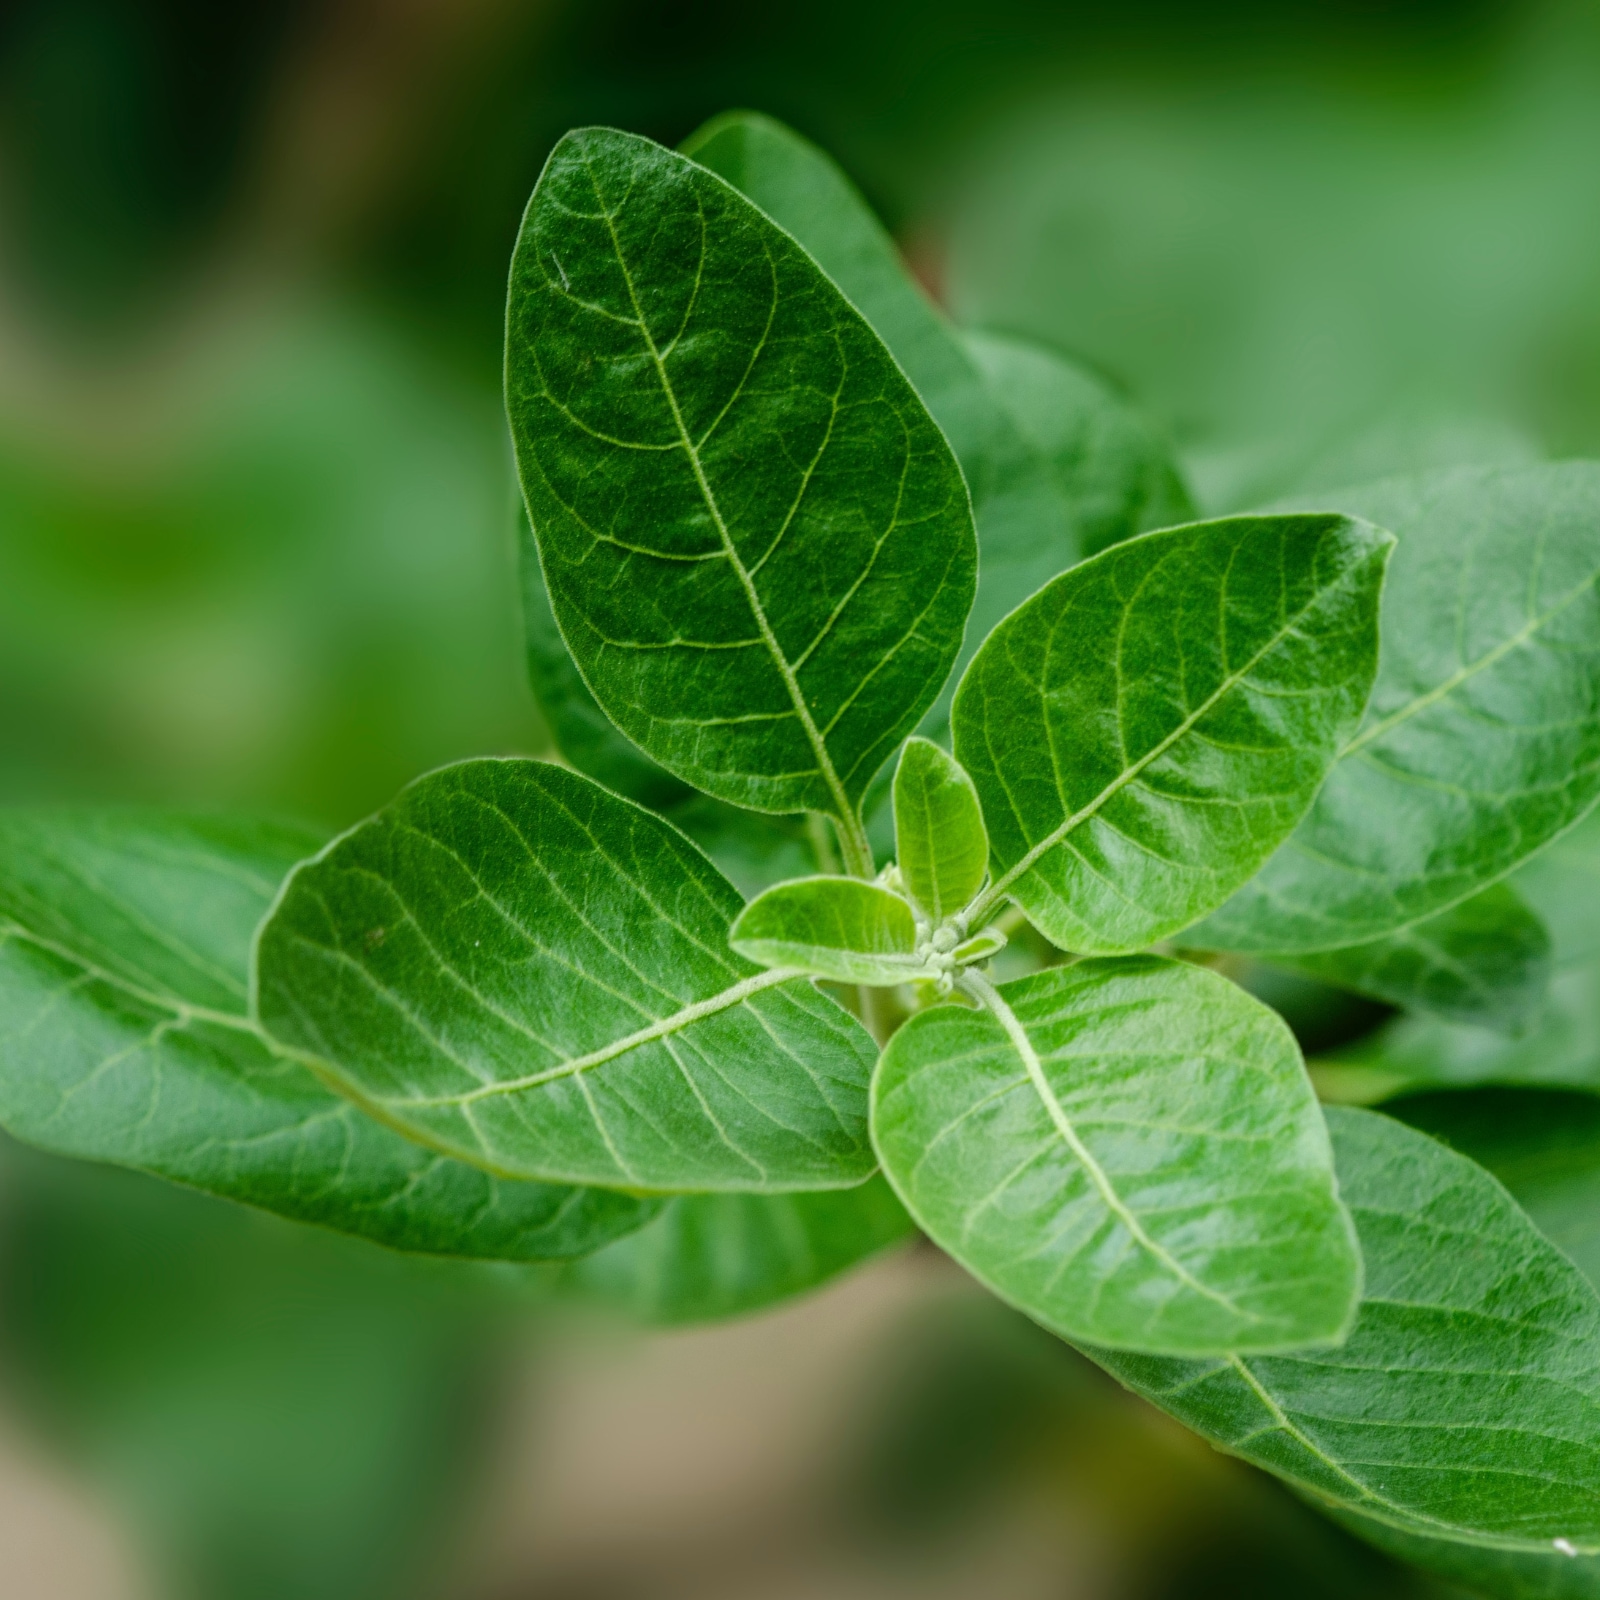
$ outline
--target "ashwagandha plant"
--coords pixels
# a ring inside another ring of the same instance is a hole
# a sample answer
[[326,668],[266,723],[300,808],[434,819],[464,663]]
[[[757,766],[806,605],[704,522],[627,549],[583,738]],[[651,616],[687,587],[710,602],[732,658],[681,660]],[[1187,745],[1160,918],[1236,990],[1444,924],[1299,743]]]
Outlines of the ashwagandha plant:
[[531,199],[511,266],[505,391],[524,501],[523,566],[531,676],[566,764],[475,759],[420,778],[383,811],[329,843],[274,824],[139,813],[16,810],[0,818],[0,1114],[13,1134],[418,1252],[542,1264],[551,1292],[602,1293],[657,1321],[726,1315],[807,1287],[918,1227],[981,1281],[1209,1439],[1265,1467],[1374,1542],[1499,1594],[1600,1595],[1600,1295],[1483,1167],[1388,1115],[1321,1104],[1289,1026],[1228,974],[1276,965],[1405,1008],[1408,1024],[1505,1044],[1539,1037],[1551,931],[1507,876],[1580,820],[1600,795],[1600,463],[1436,472],[1257,514],[1198,521],[1158,441],[1105,386],[1043,349],[953,327],[920,295],[865,206],[823,155],[762,117],[719,118],[678,153],[616,130],[578,130],[557,145]]

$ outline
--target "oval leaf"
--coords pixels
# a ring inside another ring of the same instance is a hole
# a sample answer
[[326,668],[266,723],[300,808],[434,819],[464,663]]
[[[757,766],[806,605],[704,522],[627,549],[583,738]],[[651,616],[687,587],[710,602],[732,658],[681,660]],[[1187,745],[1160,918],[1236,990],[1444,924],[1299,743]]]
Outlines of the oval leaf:
[[513,260],[508,314],[507,401],[520,472],[555,616],[592,693],[619,728],[670,771],[720,798],[765,811],[821,810],[850,819],[873,774],[938,694],[958,650],[975,583],[975,537],[962,473],[932,418],[871,328],[796,242],[717,176],[646,139],[601,128],[569,133],[554,150],[529,205]]
[[565,769],[526,760],[475,760],[429,775],[291,875],[257,942],[257,1014],[271,1034],[315,1064],[333,1085],[420,1140],[498,1173],[639,1188],[769,1191],[859,1183],[874,1167],[865,1127],[865,1089],[876,1051],[864,1029],[803,977],[757,969],[727,948],[728,930],[741,905],[736,891],[690,842],[663,820]]
[[893,1036],[873,1085],[873,1132],[885,1173],[923,1230],[995,1292],[1066,1338],[1170,1353],[1281,1348],[1340,1338],[1359,1294],[1360,1265],[1350,1224],[1336,1193],[1326,1133],[1294,1040],[1277,1015],[1213,972],[1151,956],[1052,969],[995,990],[1015,1020],[950,1004],[921,1012]]
[[914,1232],[914,1225],[881,1176],[853,1189],[784,1195],[681,1195],[668,1200],[660,1217],[631,1238],[560,1270],[558,1284],[580,1297],[613,1307],[644,1324],[662,1326],[721,1319],[761,1309],[820,1285]]
[[427,1150],[376,1122],[268,1046],[246,1017],[249,940],[287,870],[321,842],[296,830],[260,823],[154,814],[61,812],[0,814],[0,1122],[18,1138],[59,1153],[134,1167],[224,1197],[408,1250],[529,1261],[580,1256],[649,1221],[656,1204],[609,1191],[509,1182]]
[[897,862],[902,878],[915,901],[935,924],[962,911],[980,890],[988,869],[988,843],[977,793],[970,778],[953,758],[929,740],[914,737],[905,744],[895,774],[893,793]]
[[842,983],[884,986],[937,977],[940,972],[917,956],[917,931],[911,908],[903,898],[878,884],[842,877],[818,876],[777,885],[761,894],[741,912],[728,937],[733,948],[751,960],[769,967],[790,967]]
[[1468,1159],[1376,1113],[1334,1108],[1327,1113],[1343,1192],[1360,1232],[1367,1286],[1355,1329],[1337,1352],[1178,1362],[1103,1352],[1095,1355],[1118,1378],[1221,1446],[1280,1475],[1321,1502],[1404,1532],[1507,1549],[1548,1552],[1557,1538],[1584,1555],[1600,1552],[1600,1295],[1538,1231],[1497,1181]]
[[1329,951],[1266,958],[1271,962],[1343,988],[1447,1019],[1512,1032],[1538,1007],[1549,985],[1552,943],[1544,924],[1509,884],[1497,884],[1439,914],[1377,940]]
[[1305,822],[1261,874],[1204,925],[1205,941],[1223,949],[1308,952],[1362,942],[1435,914],[1496,880],[1585,814],[1600,788],[1600,463],[1571,463],[1430,473],[1329,496],[1350,512],[1376,520],[1400,536],[1385,597],[1381,672],[1362,726],[1339,760]]
[[1240,517],[1151,534],[1114,547],[1057,579],[1008,618],[984,644],[959,685],[953,712],[955,752],[978,786],[997,875],[986,899],[1009,893],[1048,938],[1064,949],[1103,954],[1136,950],[1181,929],[1226,899],[1296,826],[1362,712],[1376,666],[1378,600],[1391,539],[1375,527],[1338,516]]

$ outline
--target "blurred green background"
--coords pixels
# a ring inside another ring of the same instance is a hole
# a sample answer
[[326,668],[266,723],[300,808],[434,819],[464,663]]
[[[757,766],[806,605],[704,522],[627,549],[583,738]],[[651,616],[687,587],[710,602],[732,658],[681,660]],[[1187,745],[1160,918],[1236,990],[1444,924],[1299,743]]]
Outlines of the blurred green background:
[[[1082,0],[816,0],[808,6],[594,0],[13,0],[0,11],[0,800],[83,798],[268,809],[342,827],[446,759],[546,747],[520,663],[507,446],[497,398],[504,272],[522,207],[550,144],[570,125],[607,121],[674,143],[717,110],[749,105],[787,120],[838,156],[891,225],[924,283],[965,321],[1042,338],[1105,373],[1169,433],[1207,510],[1453,461],[1600,453],[1600,7],[1579,3]],[[156,1185],[8,1149],[0,1177],[0,1588],[9,1600],[449,1597],[1076,1600],[1437,1594],[1109,1386],[1062,1347],[981,1298],[930,1251],[895,1255],[799,1306],[725,1328],[643,1337],[540,1307],[496,1274],[427,1268]]]

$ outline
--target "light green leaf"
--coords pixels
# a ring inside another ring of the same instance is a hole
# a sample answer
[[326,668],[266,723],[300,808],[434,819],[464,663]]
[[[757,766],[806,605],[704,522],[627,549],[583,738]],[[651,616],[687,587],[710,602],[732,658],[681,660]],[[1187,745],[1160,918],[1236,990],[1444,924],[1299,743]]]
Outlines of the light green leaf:
[[246,1017],[249,945],[254,929],[290,866],[321,842],[297,829],[244,821],[159,814],[65,811],[0,813],[0,1122],[19,1138],[56,1152],[134,1167],[225,1197],[409,1250],[532,1261],[585,1254],[650,1219],[654,1206],[617,1193],[503,1181],[416,1145],[374,1121],[267,1046]]
[[904,745],[894,780],[893,797],[898,869],[912,897],[935,924],[962,911],[981,888],[988,868],[988,842],[976,789],[958,762],[929,740],[913,737]]
[[1409,1128],[1374,1113],[1334,1107],[1327,1112],[1343,1194],[1356,1220],[1366,1265],[1366,1289],[1356,1327],[1337,1351],[1182,1362],[1095,1351],[1115,1376],[1221,1446],[1278,1474],[1322,1504],[1351,1511],[1397,1530],[1511,1551],[1548,1552],[1559,1538],[1584,1555],[1600,1551],[1600,1296],[1482,1168]]
[[851,1186],[874,1166],[865,1128],[866,1084],[876,1052],[866,1030],[801,976],[757,969],[728,949],[728,930],[741,906],[736,891],[686,838],[661,819],[559,766],[515,759],[470,761],[418,779],[389,806],[293,872],[257,940],[256,1006],[267,1030],[369,1110],[436,1148],[505,1175],[655,1190],[771,1191]]
[[671,1325],[712,1320],[752,1312],[815,1287],[913,1233],[914,1225],[881,1176],[853,1189],[771,1196],[735,1195],[680,1195],[668,1201],[660,1217],[628,1239],[559,1270],[558,1283],[579,1296],[611,1306],[646,1325]]
[[1360,1263],[1349,1218],[1338,1200],[1326,1132],[1294,1040],[1280,1018],[1225,979],[1202,969],[1152,956],[1053,969],[995,988],[975,981],[990,1011],[945,1004],[916,1014],[890,1041],[873,1085],[873,1133],[885,1173],[922,1229],[990,1288],[1065,1338],[1174,1353],[1277,1349],[1339,1339],[1349,1322],[1360,1290]]
[[728,180],[799,241],[879,333],[949,439],[970,487],[980,549],[980,576],[963,655],[968,657],[1002,618],[1053,576],[1088,554],[1132,534],[1186,519],[1190,504],[1164,449],[1140,420],[1098,380],[1052,353],[1008,339],[963,334],[933,305],[905,268],[896,246],[850,180],[823,151],[768,117],[741,111],[719,116],[685,141],[684,152]]
[[1268,958],[1272,963],[1406,1008],[1503,1031],[1515,1031],[1543,999],[1551,974],[1551,940],[1544,924],[1510,885],[1498,884],[1430,918],[1368,943],[1296,956]]
[[881,885],[850,878],[817,876],[777,885],[763,893],[742,910],[728,936],[732,948],[754,962],[773,968],[796,968],[843,984],[891,985],[939,977],[939,969],[918,953],[918,932],[911,908],[904,898]]
[[1137,533],[1192,521],[1196,511],[1171,458],[1146,423],[1091,373],[1043,346],[989,332],[966,332],[963,340],[1000,402],[1008,409],[1023,435],[1042,456],[1072,512],[1076,542],[1085,557]]
[[955,753],[978,786],[996,875],[974,914],[1009,894],[1050,940],[1064,949],[1103,954],[1136,950],[1183,928],[1227,898],[1296,826],[1362,712],[1376,666],[1378,597],[1391,540],[1377,528],[1340,516],[1238,517],[1151,534],[1111,548],[1052,582],[990,635],[960,683],[953,714]]
[[716,175],[641,137],[594,128],[567,134],[551,156],[528,208],[513,261],[508,315],[507,400],[518,464],[554,613],[590,689],[613,722],[671,772],[718,797],[762,811],[827,811],[843,819],[851,854],[864,853],[855,810],[874,773],[937,696],[959,648],[975,584],[976,549],[966,488],[948,444],[879,338],[795,241]]
[[1518,869],[1509,882],[1534,909],[1549,928],[1556,967],[1563,968],[1600,962],[1600,812],[1593,812]]
[[1217,947],[1253,951],[1310,951],[1364,942],[1435,914],[1495,881],[1583,816],[1600,789],[1600,463],[1572,462],[1499,469],[1458,469],[1398,479],[1321,498],[1393,530],[1399,539],[1385,596],[1381,671],[1361,729],[1342,754],[1305,822],[1265,869],[1196,933]]

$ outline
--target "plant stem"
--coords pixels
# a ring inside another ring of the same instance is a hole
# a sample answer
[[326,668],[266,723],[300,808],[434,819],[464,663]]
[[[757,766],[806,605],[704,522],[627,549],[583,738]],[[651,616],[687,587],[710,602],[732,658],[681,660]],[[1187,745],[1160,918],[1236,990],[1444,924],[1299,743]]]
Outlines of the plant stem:
[[830,828],[830,820],[826,813],[811,811],[806,813],[805,827],[808,841],[812,849],[818,870],[825,874],[836,875],[841,872],[839,857]]

